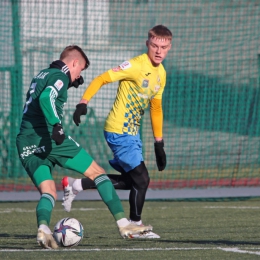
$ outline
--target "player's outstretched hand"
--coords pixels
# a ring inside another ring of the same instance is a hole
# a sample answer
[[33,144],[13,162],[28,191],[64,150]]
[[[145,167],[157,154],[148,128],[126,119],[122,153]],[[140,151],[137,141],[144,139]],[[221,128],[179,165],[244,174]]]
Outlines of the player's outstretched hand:
[[58,123],[54,125],[51,138],[56,142],[56,145],[58,145],[62,144],[65,138],[65,134],[64,132],[61,124]]
[[163,171],[165,169],[166,165],[166,155],[164,149],[164,141],[162,140],[163,141],[158,141],[154,143],[154,147],[156,159],[157,166],[159,171]]
[[76,105],[76,109],[73,115],[73,120],[76,125],[79,126],[79,123],[81,123],[80,116],[82,115],[86,115],[87,113],[87,104],[83,103],[79,103],[81,104]]

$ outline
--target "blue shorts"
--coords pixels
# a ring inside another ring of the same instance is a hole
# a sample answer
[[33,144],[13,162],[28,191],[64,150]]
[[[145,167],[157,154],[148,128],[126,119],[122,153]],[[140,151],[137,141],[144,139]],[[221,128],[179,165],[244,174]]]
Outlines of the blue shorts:
[[136,136],[125,134],[117,134],[104,131],[104,135],[106,140],[114,155],[114,159],[113,160],[109,160],[110,165],[116,170],[122,173],[122,169],[126,172],[128,172],[138,166],[143,161],[142,148],[142,142],[139,134],[135,135]]

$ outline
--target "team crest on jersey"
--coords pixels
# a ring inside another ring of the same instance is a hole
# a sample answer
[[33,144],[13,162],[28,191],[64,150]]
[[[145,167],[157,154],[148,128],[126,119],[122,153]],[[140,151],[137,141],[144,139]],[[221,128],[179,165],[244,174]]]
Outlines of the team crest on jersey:
[[57,80],[54,85],[59,91],[63,86],[64,85],[62,81],[61,80]]
[[142,83],[142,87],[145,88],[147,88],[149,85],[149,80],[145,79],[144,79]]
[[155,87],[155,92],[158,92],[160,88],[159,84],[158,86],[157,84]]
[[123,70],[125,70],[131,67],[131,63],[128,61],[124,61],[123,63],[118,66]]
[[112,71],[117,72],[121,70],[122,69],[118,66],[114,68],[112,68]]

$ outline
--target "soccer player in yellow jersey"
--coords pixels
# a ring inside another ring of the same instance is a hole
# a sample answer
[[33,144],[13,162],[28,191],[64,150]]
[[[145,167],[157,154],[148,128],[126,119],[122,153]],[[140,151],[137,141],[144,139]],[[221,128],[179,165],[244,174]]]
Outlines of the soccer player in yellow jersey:
[[[122,175],[107,174],[116,189],[130,190],[129,200],[130,208],[130,220],[138,225],[142,225],[141,215],[150,178],[142,154],[142,143],[139,133],[140,122],[145,109],[150,105],[150,111],[151,121],[154,137],[154,144],[156,161],[159,172],[166,168],[166,155],[164,150],[163,131],[163,123],[162,96],[166,82],[166,72],[162,63],[171,47],[172,35],[171,31],[166,27],[162,25],[158,25],[149,30],[146,44],[148,52],[124,62],[119,66],[109,70],[98,76],[91,82],[83,95],[81,100],[77,106],[73,116],[73,120],[77,126],[81,123],[80,116],[87,114],[87,105],[91,99],[104,84],[119,81],[119,85],[114,103],[107,117],[104,128],[104,135],[107,142],[113,153],[114,158],[108,162],[116,170]],[[95,188],[94,182],[90,178],[76,179],[76,180],[69,177],[64,177],[62,181],[64,192],[63,204],[66,211],[70,211],[72,202],[78,192],[88,189]],[[152,232],[148,232],[143,234],[133,235],[132,238],[160,238],[160,236]]]

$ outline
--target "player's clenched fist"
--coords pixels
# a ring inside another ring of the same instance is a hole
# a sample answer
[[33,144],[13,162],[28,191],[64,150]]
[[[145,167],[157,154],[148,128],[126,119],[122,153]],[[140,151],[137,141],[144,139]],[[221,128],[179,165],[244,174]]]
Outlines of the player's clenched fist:
[[56,145],[58,145],[62,144],[65,138],[65,134],[61,124],[58,123],[54,125],[51,138],[56,142]]
[[79,126],[79,123],[81,123],[80,116],[82,115],[86,115],[87,113],[87,104],[83,103],[79,103],[81,104],[76,105],[76,109],[73,115],[73,120],[76,125]]

